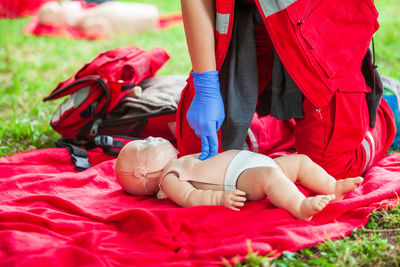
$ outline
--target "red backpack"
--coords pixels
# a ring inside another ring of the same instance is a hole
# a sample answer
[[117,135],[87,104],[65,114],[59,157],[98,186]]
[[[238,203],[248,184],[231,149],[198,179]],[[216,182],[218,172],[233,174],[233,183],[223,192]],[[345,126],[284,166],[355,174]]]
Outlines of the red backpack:
[[83,145],[87,149],[95,147],[102,147],[104,152],[116,155],[124,144],[132,139],[143,138],[151,135],[163,137],[175,143],[175,137],[172,130],[175,121],[176,109],[170,109],[153,112],[139,112],[120,117],[115,117],[113,110],[120,102],[125,102],[127,94],[133,91],[135,86],[154,79],[156,73],[170,57],[163,48],[159,47],[146,51],[136,47],[130,46],[108,51],[100,54],[84,66],[73,76],[59,84],[43,101],[47,101],[69,96],[58,108],[51,119],[50,126],[63,137],[57,142],[57,146],[66,147],[69,151],[77,170],[84,170],[91,166],[87,158],[86,150],[79,147]]
[[[70,96],[58,107],[51,120],[50,124],[54,130],[61,134],[64,139],[70,139],[76,142],[84,141],[91,137],[98,135],[102,124],[106,122],[106,117],[123,97],[128,93],[130,89],[145,79],[153,77],[160,68],[170,57],[163,48],[159,47],[155,48],[150,51],[145,51],[137,47],[130,46],[122,48],[118,48],[100,54],[90,62],[85,65],[74,75],[68,79],[60,83],[48,96],[44,98],[44,102],[66,96]],[[106,134],[103,130],[102,134]]]

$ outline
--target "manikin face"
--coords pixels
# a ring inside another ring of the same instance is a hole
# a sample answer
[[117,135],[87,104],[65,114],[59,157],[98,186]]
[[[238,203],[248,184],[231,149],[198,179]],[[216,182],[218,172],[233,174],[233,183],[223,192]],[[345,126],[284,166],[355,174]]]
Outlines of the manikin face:
[[177,151],[166,139],[150,137],[143,140],[136,140],[131,142],[124,146],[119,155],[115,166],[115,170],[118,181],[127,192],[136,195],[153,195],[157,193],[162,171],[170,161],[177,158]]

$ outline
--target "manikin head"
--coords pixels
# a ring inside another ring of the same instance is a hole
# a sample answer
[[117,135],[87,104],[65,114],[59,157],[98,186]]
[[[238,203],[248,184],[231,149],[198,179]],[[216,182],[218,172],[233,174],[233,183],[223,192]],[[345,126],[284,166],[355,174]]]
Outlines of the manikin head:
[[177,151],[167,139],[159,138],[149,137],[143,140],[138,140],[132,141],[125,145],[120,152],[115,165],[115,172],[117,179],[123,188],[129,193],[135,195],[154,195],[158,192],[162,171],[170,161],[177,158]]
[[51,25],[55,26],[62,25],[74,27],[78,24],[82,16],[83,10],[81,4],[77,1],[69,1],[61,2],[55,1],[51,1],[43,4],[40,8],[38,14],[38,19],[40,24],[47,25]]

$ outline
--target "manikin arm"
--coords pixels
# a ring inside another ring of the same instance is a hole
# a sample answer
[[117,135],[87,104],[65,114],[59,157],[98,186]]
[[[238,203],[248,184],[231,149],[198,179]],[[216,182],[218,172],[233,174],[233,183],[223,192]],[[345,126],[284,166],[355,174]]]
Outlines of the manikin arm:
[[166,175],[162,181],[162,189],[168,197],[173,201],[179,205],[183,207],[197,206],[208,205],[223,205],[229,208],[236,210],[244,205],[246,198],[244,197],[245,193],[239,190],[220,191],[208,190],[197,189],[190,184],[189,182],[180,180],[178,178],[175,174],[171,173]]

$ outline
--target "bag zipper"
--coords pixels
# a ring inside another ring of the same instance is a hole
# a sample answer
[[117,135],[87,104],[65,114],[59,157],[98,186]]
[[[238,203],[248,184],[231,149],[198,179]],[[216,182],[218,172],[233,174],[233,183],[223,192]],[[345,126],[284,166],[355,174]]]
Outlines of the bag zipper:
[[98,133],[100,126],[104,126],[103,127],[125,122],[128,122],[132,120],[137,120],[139,121],[144,119],[147,120],[147,118],[164,115],[167,115],[176,113],[176,111],[162,111],[157,113],[149,114],[137,115],[126,118],[121,119],[105,120],[103,121],[101,118],[95,119],[89,131],[90,135],[95,137]]
[[102,119],[100,118],[98,119],[96,119],[93,123],[91,127],[89,132],[91,136],[96,136],[98,132],[99,127],[102,122]]
[[121,119],[119,119],[105,120],[102,124],[102,126],[107,126],[119,123],[128,122],[132,120],[140,120],[163,115],[168,115],[176,113],[176,110],[173,111],[163,111],[151,114],[146,114],[136,115],[129,117]]

